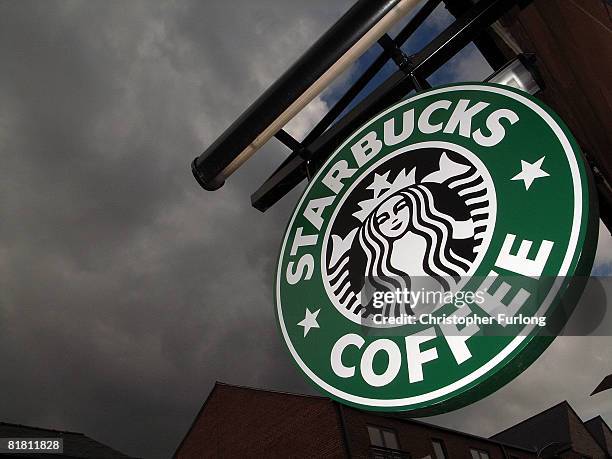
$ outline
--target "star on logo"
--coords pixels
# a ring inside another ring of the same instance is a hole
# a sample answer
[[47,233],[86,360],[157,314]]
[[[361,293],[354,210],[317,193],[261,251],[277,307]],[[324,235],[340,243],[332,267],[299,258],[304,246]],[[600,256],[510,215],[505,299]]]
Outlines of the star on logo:
[[311,312],[307,307],[305,313],[305,318],[296,325],[304,327],[304,337],[306,337],[311,328],[320,328],[320,327],[316,319],[321,309],[314,311],[316,312]]
[[375,173],[373,183],[366,188],[374,191],[374,198],[377,198],[381,194],[383,190],[389,189],[391,185],[388,181],[389,172],[388,170],[385,174],[381,175]]
[[532,164],[521,159],[521,172],[510,179],[513,180],[523,180],[526,190],[529,190],[530,186],[531,186],[535,179],[550,176],[547,172],[541,169],[542,164],[545,158],[544,156]]

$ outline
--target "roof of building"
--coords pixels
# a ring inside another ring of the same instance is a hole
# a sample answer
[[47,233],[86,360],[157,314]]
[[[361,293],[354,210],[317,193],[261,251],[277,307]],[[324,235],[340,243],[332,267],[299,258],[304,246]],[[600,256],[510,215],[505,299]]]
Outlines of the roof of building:
[[[63,439],[63,457],[80,458],[94,458],[98,459],[115,458],[130,458],[130,457],[81,433],[77,432],[44,428],[26,425],[4,422],[0,422],[0,438],[59,438]],[[50,455],[33,454],[19,454],[19,457],[29,458],[46,457]]]
[[608,454],[612,455],[612,431],[608,425],[601,416],[597,416],[589,420],[584,423],[585,426],[598,443]]
[[263,392],[267,393],[315,399],[324,400],[329,400],[328,398],[321,396],[305,394],[299,394],[274,390],[256,388],[248,386],[231,384],[219,381],[215,381],[213,388],[210,391],[192,422],[177,447],[173,456],[174,458],[180,449],[193,430],[198,420],[201,416],[210,399],[212,398],[218,388],[242,389],[246,390]]
[[558,403],[519,422],[491,436],[491,438],[502,438],[508,433],[509,433],[529,424],[537,418],[541,418],[545,416],[549,415],[552,422],[550,425],[551,429],[558,426],[559,430],[564,429],[565,423],[561,421],[566,418],[568,410],[574,411],[570,404],[566,400]]
[[[268,394],[291,397],[297,397],[303,399],[306,404],[309,401],[336,403],[327,397],[316,395],[303,394],[274,390],[257,388],[240,385],[235,385],[217,381],[195,417],[192,423],[177,448],[175,454],[179,451],[200,417],[208,402],[214,395],[217,389],[221,388],[239,390],[244,390],[258,392],[262,394]],[[407,417],[400,414],[394,414],[386,412],[380,412],[368,411],[368,414],[379,417],[390,418],[404,422],[423,426],[440,431],[471,438],[477,439],[498,445],[530,452],[535,452],[535,449],[522,446],[501,440],[480,436],[433,424],[423,421]]]
[[[492,438],[533,447],[539,448],[556,443],[563,446],[575,448],[589,448],[594,450],[597,455],[603,454],[601,450],[608,451],[607,447],[600,442],[567,401],[563,401],[522,421],[496,434]],[[591,436],[592,440],[585,440]]]

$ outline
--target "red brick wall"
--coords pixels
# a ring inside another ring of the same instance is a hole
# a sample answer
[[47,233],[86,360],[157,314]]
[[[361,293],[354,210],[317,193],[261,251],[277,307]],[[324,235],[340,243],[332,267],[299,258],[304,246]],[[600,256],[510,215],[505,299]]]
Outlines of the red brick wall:
[[336,406],[328,399],[260,391],[225,385],[216,385],[200,415],[175,455],[177,459],[198,459],[212,457],[242,458],[251,457],[282,458],[290,457],[335,458],[346,457]]
[[[541,448],[554,442],[558,442],[571,445],[571,450],[560,454],[561,458],[568,459],[580,458],[586,456],[596,459],[602,459],[606,456],[577,415],[567,402],[563,402],[516,425],[496,435],[496,439],[516,444],[525,444],[536,445]],[[555,447],[551,447],[547,452],[555,451]]]
[[596,459],[602,459],[606,458],[606,453],[601,448],[575,413],[571,412],[569,416],[569,427],[573,450],[583,456],[587,456]]
[[[427,425],[385,417],[378,416],[344,407],[344,413],[347,426],[347,431],[352,457],[357,458],[368,458],[369,438],[366,425],[371,425],[391,429],[397,432],[400,449],[411,454],[411,458],[422,458],[428,455],[435,459],[432,443],[432,439],[442,440],[451,459],[471,459],[470,448],[487,451],[491,459],[505,459],[503,449],[498,443],[478,438],[473,438],[466,435]],[[506,446],[507,457],[513,456],[519,459],[535,458],[535,454]]]
[[[277,458],[295,457],[322,458],[346,458],[348,452],[354,458],[368,458],[371,449],[367,425],[396,431],[400,450],[410,453],[412,459],[429,458],[436,459],[431,440],[442,440],[449,459],[471,459],[470,448],[486,451],[491,459],[535,459],[535,453],[518,447],[504,446],[498,441],[486,439],[412,420],[366,412],[340,405],[326,398],[296,395],[217,384],[175,454],[176,459],[189,459],[213,457],[242,458],[256,457]],[[606,457],[576,414],[567,403],[562,403],[499,434],[495,438],[509,444],[528,446],[537,444],[541,447],[553,441],[572,442],[572,450],[562,454],[563,459],[574,459],[584,455],[596,459]],[[347,447],[342,426],[343,420],[346,427]]]
[[[537,95],[558,113],[576,137],[582,148],[596,162],[608,182],[612,182],[612,132],[610,120],[612,109],[612,46],[612,7],[606,5],[606,0],[536,0],[518,13],[518,7],[505,16],[503,21],[524,52],[531,52],[537,55],[537,65],[545,83],[545,90]],[[612,195],[605,186],[599,186],[601,217],[612,232]]]
[[557,111],[570,127],[584,148],[597,156],[608,175],[612,178],[612,161],[609,156],[612,145],[612,133],[610,129],[610,114],[612,110],[612,41],[609,37],[612,33],[611,9],[601,0],[536,0],[517,15],[515,11],[505,17],[505,24],[524,51],[537,53],[539,66],[547,86],[541,97]]

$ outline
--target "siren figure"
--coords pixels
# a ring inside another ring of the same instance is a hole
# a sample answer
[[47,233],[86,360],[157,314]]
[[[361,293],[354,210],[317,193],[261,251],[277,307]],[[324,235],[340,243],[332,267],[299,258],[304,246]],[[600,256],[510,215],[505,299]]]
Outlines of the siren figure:
[[[403,300],[386,301],[383,310],[372,301],[374,292],[403,292],[434,289],[448,291],[458,284],[471,267],[478,244],[476,240],[477,224],[471,217],[464,220],[458,220],[436,208],[436,195],[440,187],[465,189],[475,188],[479,178],[470,166],[454,162],[444,153],[440,157],[439,170],[426,176],[419,183],[415,180],[416,168],[409,172],[401,170],[392,182],[388,181],[389,171],[382,175],[375,174],[373,182],[367,189],[373,191],[374,197],[359,203],[360,210],[352,214],[360,222],[345,238],[332,234],[332,249],[329,265],[329,279],[332,290],[342,306],[365,318],[377,313],[390,318],[413,313],[412,305]],[[471,240],[472,254],[461,256],[456,249],[456,242]],[[358,278],[362,279],[362,286],[351,285],[351,272],[358,271]],[[482,200],[477,199],[475,205],[482,204]]]

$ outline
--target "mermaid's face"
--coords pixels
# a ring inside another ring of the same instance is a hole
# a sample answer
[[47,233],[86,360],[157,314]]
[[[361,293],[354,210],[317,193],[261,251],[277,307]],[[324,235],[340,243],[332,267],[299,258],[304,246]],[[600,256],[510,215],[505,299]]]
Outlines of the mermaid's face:
[[403,235],[408,228],[410,216],[410,212],[406,200],[401,196],[393,196],[382,204],[377,210],[375,215],[376,223],[382,235],[388,238],[397,238]]

